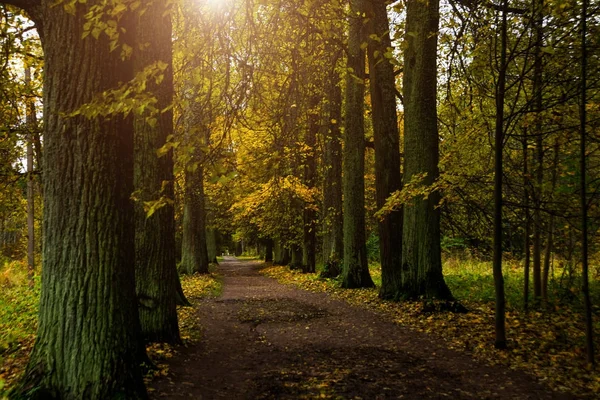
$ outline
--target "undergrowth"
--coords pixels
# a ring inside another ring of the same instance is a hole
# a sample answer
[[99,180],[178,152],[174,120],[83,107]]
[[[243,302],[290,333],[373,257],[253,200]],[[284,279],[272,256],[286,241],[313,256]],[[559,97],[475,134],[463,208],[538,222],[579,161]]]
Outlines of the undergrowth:
[[[305,274],[279,266],[268,266],[262,270],[263,274],[275,278],[280,282],[315,292],[326,292],[353,305],[364,307],[380,312],[397,323],[445,340],[449,347],[470,353],[489,364],[502,364],[514,369],[524,370],[534,375],[554,389],[579,395],[595,395],[600,392],[600,371],[590,369],[585,362],[585,338],[583,318],[579,305],[575,302],[549,303],[546,309],[533,310],[526,313],[522,308],[522,274],[515,268],[507,268],[506,277],[508,305],[506,314],[508,350],[502,351],[494,349],[494,308],[493,285],[490,276],[492,268],[484,263],[466,265],[455,260],[445,263],[445,275],[447,283],[455,296],[470,311],[466,314],[445,312],[424,312],[423,301],[399,302],[382,301],[378,296],[378,289],[341,289],[337,279],[319,279],[318,274]],[[379,285],[381,281],[379,265],[372,264],[370,268],[374,281]],[[596,318],[595,331],[600,332],[600,324]],[[600,348],[600,341],[596,335],[596,348]]]

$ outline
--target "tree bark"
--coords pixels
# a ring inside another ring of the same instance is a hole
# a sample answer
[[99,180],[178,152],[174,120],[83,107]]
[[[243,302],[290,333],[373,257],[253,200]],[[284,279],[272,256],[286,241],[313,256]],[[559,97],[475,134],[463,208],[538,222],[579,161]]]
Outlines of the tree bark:
[[364,33],[363,14],[365,9],[363,0],[350,0],[349,32],[348,39],[348,58],[347,63],[348,71],[346,81],[345,122],[343,158],[343,202],[344,258],[342,274],[342,288],[374,287],[368,268],[366,252],[365,215],[364,161],[365,140],[364,135],[365,54],[361,46],[364,39]]
[[[308,119],[308,127],[305,139],[305,143],[309,149],[304,164],[304,184],[311,189],[315,187],[316,165],[316,138],[320,127],[318,111],[316,110],[319,103],[319,97],[313,95],[311,101]],[[317,217],[314,205],[305,203],[303,213],[303,247],[302,268],[304,273],[312,273],[316,272],[316,221]]]
[[588,60],[587,37],[587,22],[588,0],[583,0],[581,19],[581,90],[580,113],[580,202],[581,212],[582,266],[582,290],[584,297],[584,306],[585,314],[587,362],[591,365],[595,365],[593,321],[592,308],[589,289],[588,240],[587,190],[586,175],[587,166],[586,153],[586,136],[587,112],[586,108],[587,102],[587,64]]
[[[437,91],[437,71],[436,67],[438,22],[439,18],[439,1],[433,0],[425,3],[419,0],[407,0],[406,37],[407,45],[404,55],[404,70],[403,85],[405,112],[404,123],[405,182],[409,182],[416,174],[427,173],[423,185],[432,185],[439,176],[438,164],[439,154],[436,99]],[[436,207],[439,202],[439,193],[433,192],[426,198],[416,198],[404,207],[403,244],[402,249],[402,291],[404,298],[418,298],[422,296],[428,298],[451,299],[452,295],[444,280],[442,272],[440,236],[440,212]]]
[[530,211],[529,209],[530,203],[528,187],[529,186],[528,155],[528,145],[527,134],[526,132],[523,142],[523,174],[524,196],[525,224],[525,237],[524,248],[525,252],[524,269],[524,284],[523,293],[524,309],[527,311],[529,307],[530,265],[531,248],[531,230]]
[[495,347],[499,349],[506,349],[505,311],[505,298],[504,281],[502,267],[502,239],[503,235],[502,224],[502,218],[503,196],[502,190],[503,168],[504,124],[504,109],[506,85],[507,53],[507,14],[508,0],[503,0],[503,4],[501,28],[501,49],[499,71],[495,97],[496,105],[495,140],[494,199],[494,238],[493,261],[493,271],[496,301],[495,302]]
[[542,10],[543,6],[543,0],[534,0],[534,26],[536,38],[535,49],[534,76],[533,89],[535,98],[534,101],[534,109],[536,113],[535,133],[536,137],[535,141],[536,167],[536,187],[534,199],[533,228],[533,277],[534,301],[538,306],[542,295],[541,258],[542,245],[541,241],[542,223],[542,217],[541,212],[543,193],[543,163],[544,155],[542,129],[542,122],[539,114],[542,109],[542,48],[543,34],[542,30],[543,14]]
[[[82,399],[147,398],[139,365],[144,349],[139,339],[139,317],[135,299],[133,209],[130,198],[133,188],[133,128],[131,119],[116,115],[95,116],[69,115],[103,92],[133,78],[131,62],[122,60],[119,51],[110,51],[107,37],[81,39],[86,12],[102,2],[93,0],[77,4],[75,14],[70,15],[53,0],[42,0],[38,9],[32,10],[40,30],[45,58],[44,89],[44,177],[45,181],[44,214],[44,251],[37,337],[20,390],[23,396],[43,398]],[[123,15],[118,24],[132,33],[131,16]],[[122,33],[120,43],[131,43],[127,33]]]
[[273,260],[273,240],[269,238],[265,240],[265,262],[272,262]]
[[206,242],[206,217],[205,208],[203,166],[198,164],[195,170],[192,168],[186,168],[185,175],[185,184],[183,222],[182,243],[182,252],[181,269],[189,274],[197,273],[204,274],[209,272],[209,264],[207,247]]
[[340,274],[340,268],[343,257],[343,228],[342,195],[342,164],[341,119],[342,95],[340,78],[336,68],[342,52],[333,50],[333,44],[328,44],[332,54],[331,67],[328,74],[327,85],[328,100],[326,108],[327,127],[324,140],[323,167],[324,180],[323,191],[323,262],[324,266],[321,276],[325,278],[334,278]]
[[[28,276],[30,288],[34,286],[35,264],[35,202],[34,167],[34,138],[37,127],[37,121],[34,101],[28,100],[26,106],[26,127],[27,131],[26,140],[26,159],[27,163],[26,167],[27,177],[27,212],[28,244],[27,257],[28,263]],[[28,66],[25,70],[25,85],[29,86],[31,82],[31,71]]]
[[[390,30],[385,0],[371,0],[370,5],[370,35],[376,35],[377,40],[371,36],[368,45],[371,102],[372,108],[372,118],[374,137],[375,161],[376,199],[378,209],[383,207],[387,198],[394,192],[401,189],[400,155],[399,134],[396,104],[396,92],[395,77],[393,65],[386,56],[392,46],[389,34]],[[402,295],[402,279],[401,275],[402,253],[402,209],[398,209],[386,215],[383,220],[378,223],[382,285],[378,296],[384,299],[399,299]]]
[[[174,199],[173,182],[173,154],[172,150],[158,158],[157,150],[165,145],[168,136],[173,134],[173,111],[160,112],[172,104],[173,92],[172,48],[170,8],[165,0],[153,2],[144,13],[138,16],[136,27],[136,48],[134,52],[134,68],[136,73],[143,71],[145,67],[159,61],[168,65],[163,73],[163,79],[159,85],[152,78],[147,84],[147,92],[156,98],[157,115],[142,114],[136,117],[134,123],[134,188],[139,199],[135,208],[135,239],[136,291],[138,297],[140,319],[144,340],[152,342],[180,343],[180,338],[176,308],[177,286],[174,210],[173,202],[168,202],[148,218],[143,206],[145,201],[155,201],[163,196],[170,200]],[[157,125],[151,125],[146,122],[147,117],[157,118]],[[150,44],[147,48],[139,49],[146,44]]]
[[[543,267],[542,276],[542,301],[545,307],[548,301],[548,288],[549,276],[552,254],[553,249],[554,219],[554,213],[552,213],[549,220]],[[554,156],[551,175],[551,185],[549,198],[550,204],[553,199],[553,194],[555,190],[557,182],[558,174],[557,172],[559,159],[559,143],[557,138],[554,144]]]

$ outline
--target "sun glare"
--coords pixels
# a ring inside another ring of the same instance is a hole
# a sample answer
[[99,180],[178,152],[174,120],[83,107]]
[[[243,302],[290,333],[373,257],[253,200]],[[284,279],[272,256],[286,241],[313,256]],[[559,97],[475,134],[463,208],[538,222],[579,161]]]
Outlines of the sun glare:
[[231,2],[231,0],[199,0],[199,3],[204,6],[214,11],[220,11],[220,12],[224,11]]

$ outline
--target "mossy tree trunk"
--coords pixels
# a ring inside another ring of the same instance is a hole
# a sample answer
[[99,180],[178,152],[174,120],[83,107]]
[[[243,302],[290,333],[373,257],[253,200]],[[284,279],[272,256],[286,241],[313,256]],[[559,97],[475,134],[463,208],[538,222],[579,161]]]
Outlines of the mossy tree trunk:
[[219,239],[218,235],[219,235],[218,231],[214,228],[208,228],[206,236],[207,247],[208,257],[209,263],[213,263],[218,264],[217,259],[219,247]]
[[[404,54],[404,65],[403,88],[405,112],[404,123],[405,182],[410,182],[414,175],[426,173],[423,185],[432,185],[439,176],[438,164],[439,154],[436,99],[437,81],[436,59],[437,55],[437,38],[439,15],[439,2],[435,0],[424,2],[417,0],[408,0],[406,6],[406,48]],[[401,292],[404,298],[420,298],[418,297],[449,299],[452,295],[444,280],[442,272],[440,236],[440,212],[436,207],[439,201],[439,193],[433,192],[426,198],[418,197],[404,207],[402,262],[402,285]]]
[[[389,34],[389,24],[386,7],[386,2],[382,0],[374,0],[370,3],[370,15],[369,34],[377,36],[378,40],[374,40],[371,35],[368,44],[369,69],[370,75],[370,87],[375,156],[376,199],[378,208],[383,207],[387,198],[394,192],[401,188],[399,131],[396,104],[396,91],[394,70],[393,65],[385,55],[392,46]],[[378,225],[382,284],[379,295],[382,299],[399,299],[402,294],[401,266],[402,260],[402,208],[387,214]]]
[[[68,116],[99,94],[133,78],[131,61],[122,61],[120,51],[110,51],[107,36],[82,38],[85,15],[91,7],[101,4],[99,0],[77,3],[75,12],[72,16],[53,0],[11,2],[18,6],[23,6],[36,23],[42,38],[45,64],[44,79],[44,179],[45,185],[43,266],[37,337],[20,390],[23,397],[74,399],[140,399],[147,398],[139,365],[143,354],[137,305],[135,300],[133,206],[130,197],[133,190],[133,121],[120,115],[88,116]],[[118,23],[128,32],[121,35],[120,42],[132,45],[128,34],[133,31],[131,16],[123,14]]]
[[343,159],[343,205],[344,257],[342,275],[342,287],[347,288],[374,287],[368,268],[366,250],[365,217],[364,158],[365,143],[364,132],[365,56],[362,46],[364,38],[364,19],[362,15],[365,8],[362,0],[350,0],[350,8],[348,45],[348,58],[347,63],[348,71],[346,82],[345,121]]
[[[148,341],[157,342],[178,343],[180,340],[176,308],[177,286],[174,210],[173,203],[168,201],[148,218],[144,209],[144,202],[157,201],[162,198],[169,200],[174,199],[173,184],[173,155],[172,150],[158,158],[156,151],[165,144],[168,136],[173,134],[173,111],[160,112],[171,105],[173,97],[172,39],[170,11],[166,0],[153,2],[144,13],[138,16],[136,27],[136,46],[134,54],[134,67],[136,72],[141,72],[148,66],[160,62],[166,65],[161,83],[157,85],[153,78],[147,84],[147,92],[156,99],[156,115],[143,114],[136,117],[134,123],[134,186],[138,199],[135,209],[135,240],[136,290],[139,302],[139,311],[143,337]],[[153,125],[147,123],[146,118],[156,118],[158,122]]]
[[337,277],[340,273],[340,269],[343,258],[343,223],[342,200],[342,156],[341,131],[340,126],[342,118],[341,114],[342,100],[341,82],[336,67],[341,57],[341,52],[334,50],[333,44],[328,43],[331,53],[331,67],[328,73],[327,86],[328,100],[326,104],[326,115],[327,121],[324,141],[323,168],[323,252],[323,260],[324,268],[321,274],[322,277],[331,278]]

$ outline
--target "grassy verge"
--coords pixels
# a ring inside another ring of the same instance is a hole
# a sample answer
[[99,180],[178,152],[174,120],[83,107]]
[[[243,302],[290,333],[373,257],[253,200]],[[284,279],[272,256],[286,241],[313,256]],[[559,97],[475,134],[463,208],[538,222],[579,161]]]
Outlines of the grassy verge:
[[[26,274],[26,266],[21,263],[13,262],[0,267],[0,399],[4,399],[9,389],[13,386],[24,371],[30,353],[35,339],[40,286],[37,280],[33,288],[29,287]],[[202,299],[208,297],[215,297],[221,294],[221,282],[218,276],[214,273],[207,275],[182,276],[182,287],[187,298],[194,306]],[[181,336],[185,346],[199,339],[201,332],[195,307],[178,307],[178,313]],[[175,355],[175,348],[171,346],[162,344],[147,345],[148,354],[157,367],[145,379],[150,379],[156,375],[164,375],[168,372],[165,360]]]
[[[453,293],[471,311],[466,314],[423,312],[423,302],[404,302],[398,303],[379,300],[377,289],[363,289],[347,290],[341,289],[337,280],[320,280],[317,274],[305,274],[278,266],[270,266],[263,269],[262,273],[275,278],[282,283],[293,285],[306,290],[328,293],[351,304],[381,312],[398,323],[442,339],[452,348],[472,353],[475,357],[491,364],[502,364],[514,369],[524,370],[538,377],[554,389],[580,395],[594,395],[600,392],[600,371],[588,369],[585,363],[585,349],[583,317],[578,306],[552,304],[552,311],[531,311],[526,313],[514,305],[509,307],[507,314],[507,334],[510,349],[503,351],[494,350],[494,303],[491,297],[487,275],[490,267],[457,265],[447,267],[446,279]],[[518,303],[516,297],[521,290],[515,272],[508,270],[508,296],[515,296],[514,302]],[[380,283],[380,271],[378,266],[372,265],[372,274],[376,283]],[[600,341],[596,335],[596,348],[600,348]],[[596,321],[596,332],[600,332],[600,324]],[[515,281],[511,287],[511,280]]]

